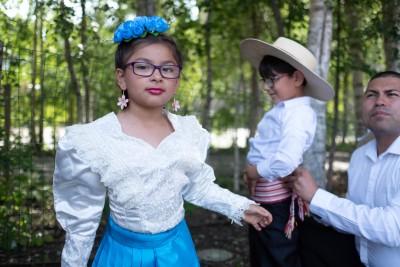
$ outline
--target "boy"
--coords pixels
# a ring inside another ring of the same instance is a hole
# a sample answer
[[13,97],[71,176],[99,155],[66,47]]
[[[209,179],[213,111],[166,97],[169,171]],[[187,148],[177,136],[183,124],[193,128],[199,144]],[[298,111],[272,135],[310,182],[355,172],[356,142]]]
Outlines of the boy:
[[250,253],[252,266],[297,267],[301,266],[300,258],[298,254],[298,232],[295,228],[295,203],[298,202],[299,216],[303,220],[303,214],[307,213],[307,209],[300,199],[289,189],[283,186],[283,182],[278,179],[289,175],[303,162],[303,153],[312,145],[317,123],[317,118],[315,112],[310,105],[310,97],[324,101],[330,100],[334,95],[332,87],[323,79],[314,72],[317,62],[311,52],[301,45],[294,41],[280,36],[272,45],[257,39],[245,39],[240,46],[243,56],[250,61],[252,65],[258,69],[260,74],[263,88],[271,96],[274,105],[272,109],[266,113],[257,126],[257,135],[249,140],[250,148],[247,158],[248,164],[244,171],[244,180],[247,185],[252,198],[270,211],[274,218],[272,224],[258,233],[250,229],[249,234]]

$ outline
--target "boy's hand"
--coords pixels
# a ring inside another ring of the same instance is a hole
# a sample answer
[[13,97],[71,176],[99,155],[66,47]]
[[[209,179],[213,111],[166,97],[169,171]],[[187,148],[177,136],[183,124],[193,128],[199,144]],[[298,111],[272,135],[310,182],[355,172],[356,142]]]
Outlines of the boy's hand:
[[258,173],[255,165],[248,165],[243,171],[243,180],[244,182],[247,186],[250,196],[252,197],[254,194],[255,189],[257,181],[260,177]]
[[250,210],[246,210],[244,213],[245,217],[244,216],[244,221],[245,221],[253,226],[257,231],[261,231],[261,229],[267,226],[271,223],[273,218],[269,211],[268,211],[262,207],[252,204],[250,206]]

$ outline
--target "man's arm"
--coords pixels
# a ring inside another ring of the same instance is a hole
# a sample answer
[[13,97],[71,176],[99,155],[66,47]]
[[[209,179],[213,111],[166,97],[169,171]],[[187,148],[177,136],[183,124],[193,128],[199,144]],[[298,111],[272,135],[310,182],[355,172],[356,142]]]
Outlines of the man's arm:
[[360,204],[358,205],[349,200],[344,198],[340,198],[333,194],[322,189],[319,189],[310,173],[305,169],[299,167],[293,175],[283,178],[287,186],[293,189],[295,193],[308,203],[310,203],[310,211],[314,214],[321,218],[324,223],[327,223],[338,229],[367,239],[373,242],[391,247],[400,246],[400,191],[390,200],[388,205],[384,207],[376,207],[370,208],[369,206]]

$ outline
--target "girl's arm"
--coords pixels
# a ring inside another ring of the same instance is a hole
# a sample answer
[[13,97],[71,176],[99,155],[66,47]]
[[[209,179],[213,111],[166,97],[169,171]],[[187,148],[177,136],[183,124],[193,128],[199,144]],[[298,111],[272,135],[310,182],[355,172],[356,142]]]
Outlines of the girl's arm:
[[57,150],[53,182],[54,204],[57,219],[66,232],[66,239],[62,254],[62,266],[86,266],[90,256],[97,229],[100,221],[105,200],[106,189],[100,182],[99,175],[91,171],[90,167],[84,164],[70,142],[67,135],[60,140]]

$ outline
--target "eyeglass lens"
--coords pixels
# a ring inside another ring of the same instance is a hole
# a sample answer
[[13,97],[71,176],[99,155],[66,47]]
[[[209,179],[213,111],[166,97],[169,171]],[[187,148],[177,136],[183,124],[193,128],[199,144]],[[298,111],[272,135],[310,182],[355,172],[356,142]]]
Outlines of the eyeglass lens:
[[132,65],[132,67],[133,73],[139,76],[148,77],[152,75],[157,68],[160,72],[162,77],[171,79],[178,78],[180,75],[181,68],[179,66],[173,65],[163,65],[159,66],[144,62],[133,62],[126,64],[128,65]]
[[274,78],[263,78],[260,80],[261,86],[261,87],[265,87],[265,86],[271,89],[274,87]]

